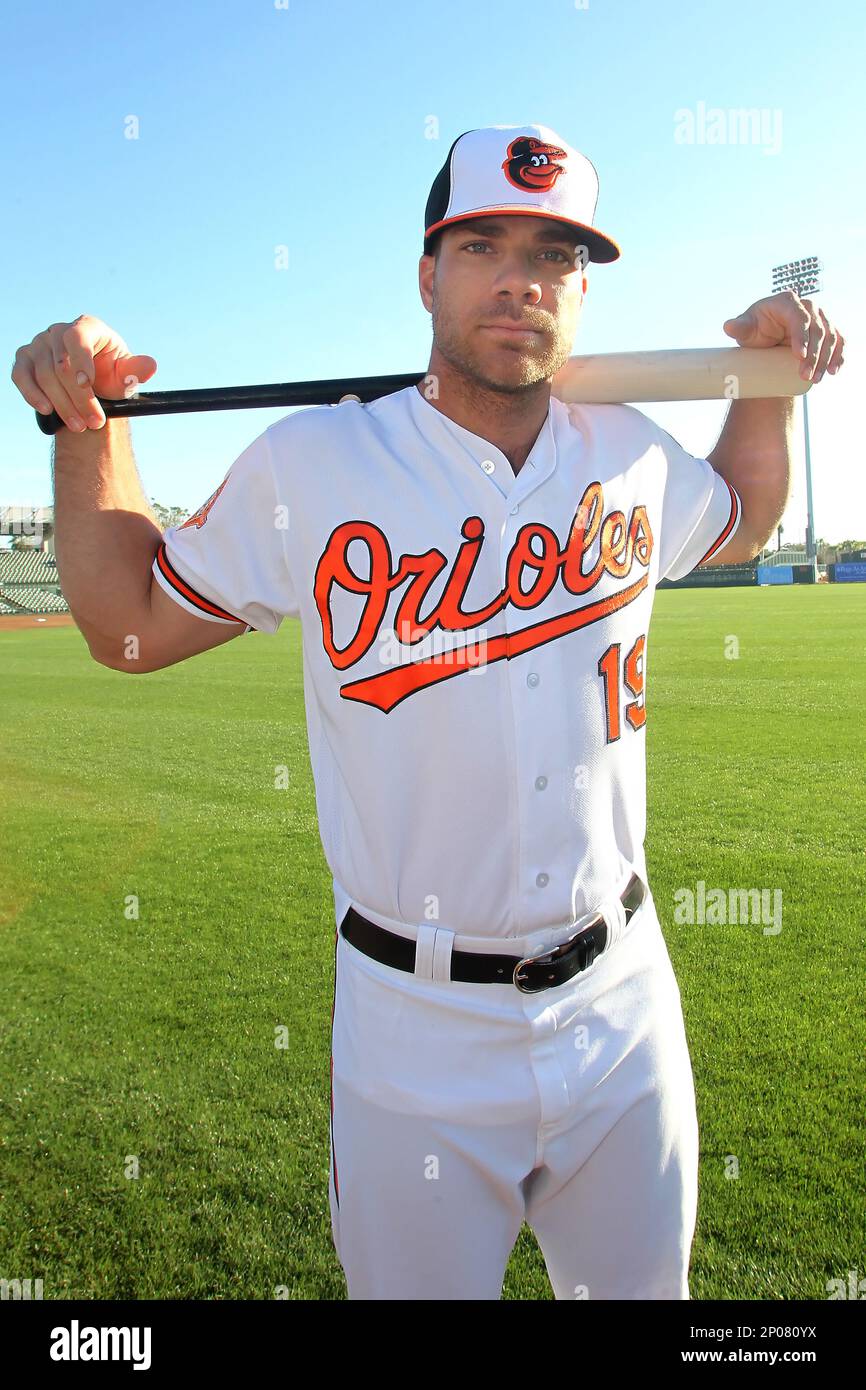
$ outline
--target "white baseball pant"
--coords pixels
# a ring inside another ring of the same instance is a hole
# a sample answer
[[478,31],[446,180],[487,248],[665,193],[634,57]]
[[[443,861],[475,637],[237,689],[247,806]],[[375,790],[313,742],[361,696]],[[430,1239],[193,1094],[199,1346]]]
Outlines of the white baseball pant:
[[[697,1209],[698,1135],[693,1079],[678,986],[650,893],[623,930],[624,913],[617,898],[602,906],[613,939],[588,968],[564,984],[532,995],[505,984],[453,982],[446,976],[451,934],[422,925],[415,975],[372,960],[337,934],[332,1028],[330,1198],[333,1237],[351,1299],[498,1299],[511,1249],[525,1220],[538,1239],[556,1299],[689,1299],[688,1267]],[[493,950],[523,951],[539,937],[493,942]],[[570,933],[559,930],[544,938],[549,947]]]

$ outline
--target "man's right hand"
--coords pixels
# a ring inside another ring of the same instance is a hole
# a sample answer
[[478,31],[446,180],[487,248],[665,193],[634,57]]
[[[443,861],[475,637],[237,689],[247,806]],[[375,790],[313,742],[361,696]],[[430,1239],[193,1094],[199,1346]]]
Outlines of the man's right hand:
[[139,385],[149,380],[157,370],[156,359],[146,355],[132,355],[122,338],[101,320],[89,315],[81,315],[73,323],[55,323],[17,351],[11,377],[24,399],[44,415],[56,410],[66,426],[77,432],[102,428],[106,418],[95,397],[122,399],[135,393]]

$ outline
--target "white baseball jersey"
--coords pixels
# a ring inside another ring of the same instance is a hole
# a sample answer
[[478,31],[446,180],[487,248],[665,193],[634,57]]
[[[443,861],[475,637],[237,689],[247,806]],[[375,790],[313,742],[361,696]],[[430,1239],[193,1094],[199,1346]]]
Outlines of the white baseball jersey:
[[332,874],[338,923],[350,904],[383,927],[429,923],[475,937],[505,938],[572,924],[622,888],[634,870],[644,879],[647,640],[654,590],[660,577],[681,578],[728,543],[740,523],[741,499],[722,477],[632,406],[568,406],[554,397],[530,456],[516,475],[499,448],[451,420],[413,386],[365,405],[352,401],[303,409],[272,424],[239,456],[212,497],[188,521],[167,530],[153,567],[157,581],[177,602],[201,618],[274,634],[286,615],[301,618],[307,727],[323,849]]

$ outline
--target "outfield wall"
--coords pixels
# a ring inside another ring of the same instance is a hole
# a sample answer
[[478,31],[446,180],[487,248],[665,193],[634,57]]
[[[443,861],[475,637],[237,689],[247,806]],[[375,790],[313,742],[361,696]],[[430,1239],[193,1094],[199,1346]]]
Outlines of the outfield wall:
[[757,582],[757,571],[754,565],[719,566],[704,570],[696,569],[682,579],[674,581],[665,578],[658,583],[657,588],[725,587],[738,586],[754,586]]
[[866,562],[834,562],[827,566],[828,582],[866,582]]
[[771,585],[790,584],[794,583],[793,566],[789,565],[766,566],[762,565],[757,567],[757,582],[761,585]]

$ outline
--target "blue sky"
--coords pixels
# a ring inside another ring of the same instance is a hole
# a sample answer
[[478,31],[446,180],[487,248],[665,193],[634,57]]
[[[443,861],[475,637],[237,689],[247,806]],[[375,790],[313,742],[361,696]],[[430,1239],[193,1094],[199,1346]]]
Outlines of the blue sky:
[[[848,339],[845,368],[809,394],[817,534],[831,540],[866,535],[866,490],[862,422],[866,199],[863,174],[866,19],[854,1],[814,6],[799,0],[711,0],[704,4],[611,0],[418,4],[215,1],[180,6],[160,0],[131,9],[89,0],[77,6],[52,1],[3,14],[0,165],[5,213],[0,223],[4,283],[0,321],[9,365],[0,380],[0,503],[50,503],[50,446],[8,377],[16,347],[50,324],[91,312],[117,329],[133,351],[151,353],[160,365],[148,388],[166,389],[425,370],[432,333],[416,287],[423,215],[428,189],[456,134],[481,125],[541,122],[589,156],[601,175],[596,224],[622,246],[620,262],[590,266],[587,300],[573,348],[576,353],[728,344],[721,323],[770,291],[770,270],[781,261],[817,254],[825,264],[820,302]],[[286,410],[165,417],[135,424],[133,442],[147,495],[191,510],[207,497],[248,442]],[[695,455],[715,444],[727,406],[714,402],[641,406]],[[760,110],[764,124],[750,142],[680,144],[677,112]],[[806,490],[799,456],[785,536],[803,536]],[[287,269],[275,265],[279,246],[287,247]],[[135,116],[139,138],[125,137]]]

